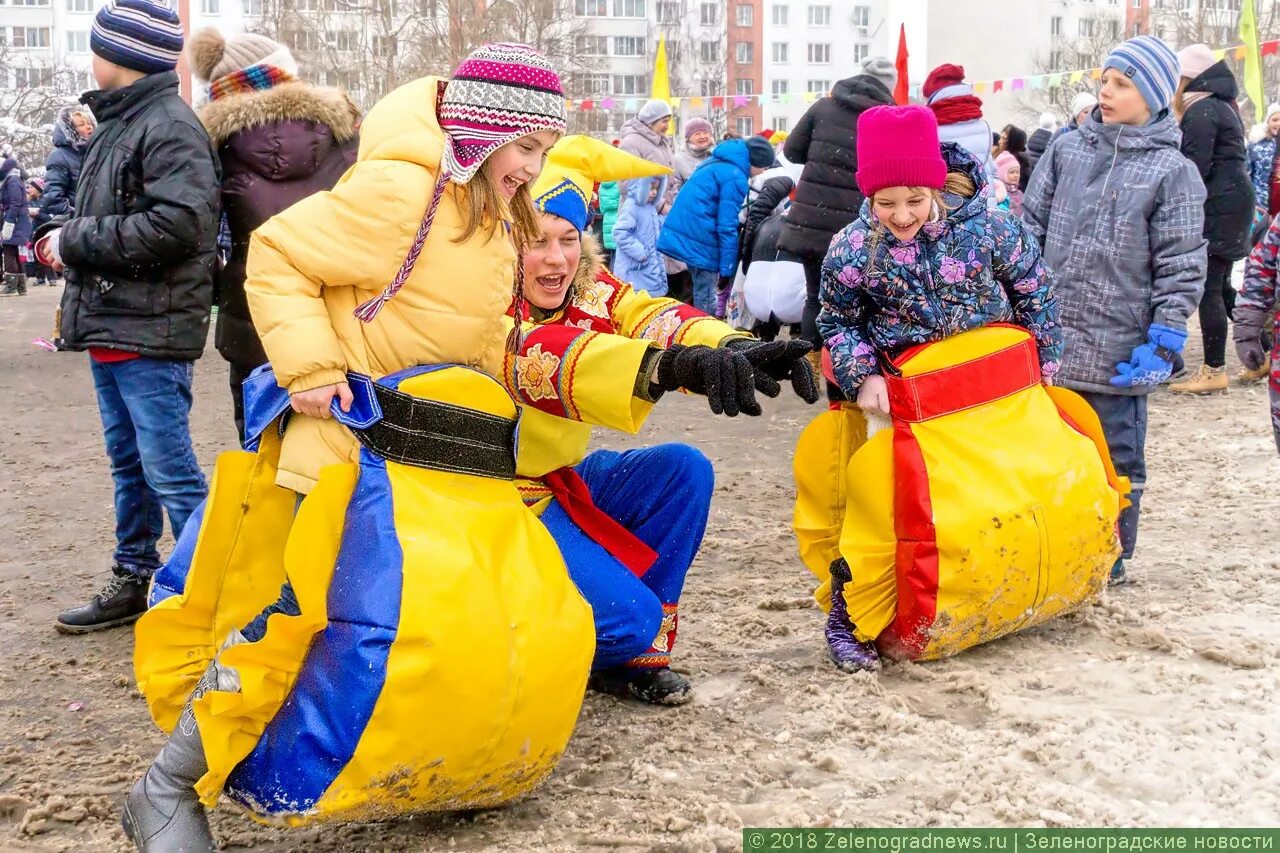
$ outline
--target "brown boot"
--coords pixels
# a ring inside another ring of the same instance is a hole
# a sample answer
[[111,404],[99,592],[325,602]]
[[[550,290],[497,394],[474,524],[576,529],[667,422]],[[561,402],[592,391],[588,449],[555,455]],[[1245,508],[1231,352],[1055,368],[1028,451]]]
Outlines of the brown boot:
[[1170,385],[1170,389],[1173,393],[1203,395],[1227,393],[1229,382],[1225,367],[1213,368],[1203,364],[1197,372],[1184,381]]
[[1268,378],[1271,372],[1271,360],[1267,359],[1257,370],[1250,370],[1242,368],[1236,377],[1237,381],[1242,384],[1254,384]]

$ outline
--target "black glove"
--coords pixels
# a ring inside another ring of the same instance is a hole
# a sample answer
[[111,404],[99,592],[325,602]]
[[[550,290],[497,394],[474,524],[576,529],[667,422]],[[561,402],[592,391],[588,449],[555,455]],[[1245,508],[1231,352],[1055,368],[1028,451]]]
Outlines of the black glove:
[[719,276],[717,287],[718,292],[731,290],[734,283],[734,276]]
[[1240,306],[1235,311],[1233,336],[1240,361],[1249,370],[1257,370],[1263,366],[1267,356],[1262,339],[1263,326],[1266,312],[1262,309]]
[[656,374],[656,386],[665,391],[674,391],[682,388],[691,392],[706,395],[713,414],[724,414],[732,418],[740,413],[755,416],[760,415],[762,410],[755,397],[754,369],[746,357],[729,349],[703,346],[672,345],[659,359]]
[[750,339],[737,338],[727,342],[724,346],[744,355],[753,366],[756,390],[770,398],[778,397],[781,391],[780,381],[790,379],[794,392],[805,402],[811,404],[817,401],[819,393],[812,366],[806,357],[814,349],[808,341],[798,340],[764,342]]

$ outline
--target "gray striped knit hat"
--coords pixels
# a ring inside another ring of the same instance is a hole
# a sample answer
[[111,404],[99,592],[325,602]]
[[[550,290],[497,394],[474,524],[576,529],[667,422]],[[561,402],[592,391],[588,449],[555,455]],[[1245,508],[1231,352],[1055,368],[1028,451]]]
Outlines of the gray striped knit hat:
[[447,84],[438,112],[438,121],[448,137],[441,168],[456,184],[467,184],[480,168],[487,157],[500,147],[525,135],[546,130],[562,134],[566,131],[566,112],[561,81],[547,59],[535,49],[522,44],[494,43],[478,47],[459,66]]
[[183,48],[183,30],[178,15],[165,4],[148,0],[111,0],[97,12],[90,34],[90,47],[92,52],[108,62],[133,70],[149,74],[171,71],[175,68]]

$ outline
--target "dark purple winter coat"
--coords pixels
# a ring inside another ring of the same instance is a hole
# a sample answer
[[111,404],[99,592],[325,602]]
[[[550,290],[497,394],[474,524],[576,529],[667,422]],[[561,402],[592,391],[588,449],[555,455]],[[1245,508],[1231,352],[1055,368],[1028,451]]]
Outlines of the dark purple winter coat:
[[18,164],[15,159],[9,158],[0,163],[0,223],[11,224],[15,227],[9,239],[2,241],[4,245],[17,246],[26,246],[32,235],[32,222],[29,214],[27,194]]
[[219,312],[215,343],[224,358],[247,372],[268,361],[253,325],[244,290],[250,234],[269,218],[316,192],[330,189],[357,158],[360,113],[343,91],[293,81],[265,90],[224,96],[205,105],[198,113],[219,153],[223,168],[222,204],[232,243],[230,257],[220,273],[218,292]]

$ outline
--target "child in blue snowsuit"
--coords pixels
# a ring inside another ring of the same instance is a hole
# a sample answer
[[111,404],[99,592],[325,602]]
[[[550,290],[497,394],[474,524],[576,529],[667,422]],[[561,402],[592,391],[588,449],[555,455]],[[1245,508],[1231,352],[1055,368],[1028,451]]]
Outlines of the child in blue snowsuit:
[[657,209],[657,202],[665,197],[667,177],[650,177],[626,182],[626,197],[623,201],[612,232],[616,250],[612,268],[614,275],[637,291],[644,291],[654,298],[667,295],[668,286],[665,262],[657,250],[657,243],[663,220]]

